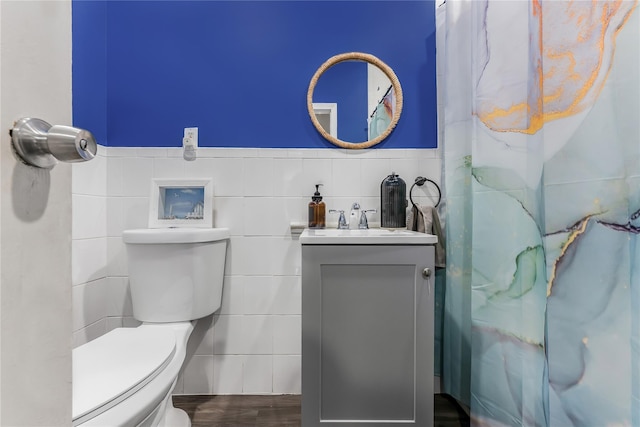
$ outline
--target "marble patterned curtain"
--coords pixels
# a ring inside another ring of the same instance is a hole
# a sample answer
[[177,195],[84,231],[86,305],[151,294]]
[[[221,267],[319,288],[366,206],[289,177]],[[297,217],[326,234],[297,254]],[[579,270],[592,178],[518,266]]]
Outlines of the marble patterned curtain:
[[473,426],[640,426],[640,100],[640,20],[637,0],[550,1],[448,0],[438,14],[438,59],[443,65],[438,84],[443,97],[444,120],[443,143],[446,204],[447,261],[443,372],[444,391],[470,404]]

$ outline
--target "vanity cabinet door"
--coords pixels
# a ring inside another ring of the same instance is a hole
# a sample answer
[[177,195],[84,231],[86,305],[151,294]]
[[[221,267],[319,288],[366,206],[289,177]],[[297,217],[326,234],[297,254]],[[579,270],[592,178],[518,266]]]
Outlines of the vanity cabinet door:
[[434,277],[423,278],[423,269],[428,268],[433,272],[434,246],[302,245],[302,413],[303,427],[325,426],[353,426],[384,427],[413,425],[427,427],[433,425],[433,309]]

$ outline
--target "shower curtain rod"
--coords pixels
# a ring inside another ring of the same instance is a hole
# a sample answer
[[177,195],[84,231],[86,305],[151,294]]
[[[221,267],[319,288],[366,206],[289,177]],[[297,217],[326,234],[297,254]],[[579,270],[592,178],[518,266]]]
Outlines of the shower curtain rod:
[[383,96],[378,102],[375,109],[373,111],[369,117],[372,118],[376,112],[378,107],[382,102],[387,95],[388,95],[391,90],[393,86],[391,84]]

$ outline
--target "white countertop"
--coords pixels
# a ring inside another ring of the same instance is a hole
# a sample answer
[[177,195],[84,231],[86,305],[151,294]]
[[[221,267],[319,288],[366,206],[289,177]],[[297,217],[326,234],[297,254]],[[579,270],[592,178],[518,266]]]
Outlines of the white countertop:
[[374,228],[361,230],[359,229],[350,230],[330,228],[332,229],[310,229],[306,228],[300,236],[300,242],[304,245],[319,245],[334,244],[357,245],[397,245],[401,244],[412,245],[425,245],[437,243],[437,236],[403,229],[390,229]]

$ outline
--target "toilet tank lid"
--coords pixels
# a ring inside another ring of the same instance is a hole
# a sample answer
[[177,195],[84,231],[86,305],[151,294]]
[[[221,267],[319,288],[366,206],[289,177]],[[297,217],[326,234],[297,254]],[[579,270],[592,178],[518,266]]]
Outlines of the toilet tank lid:
[[210,242],[228,239],[230,234],[228,228],[163,228],[161,229],[139,229],[125,230],[122,235],[124,243],[133,244],[155,244],[178,243],[197,243]]

